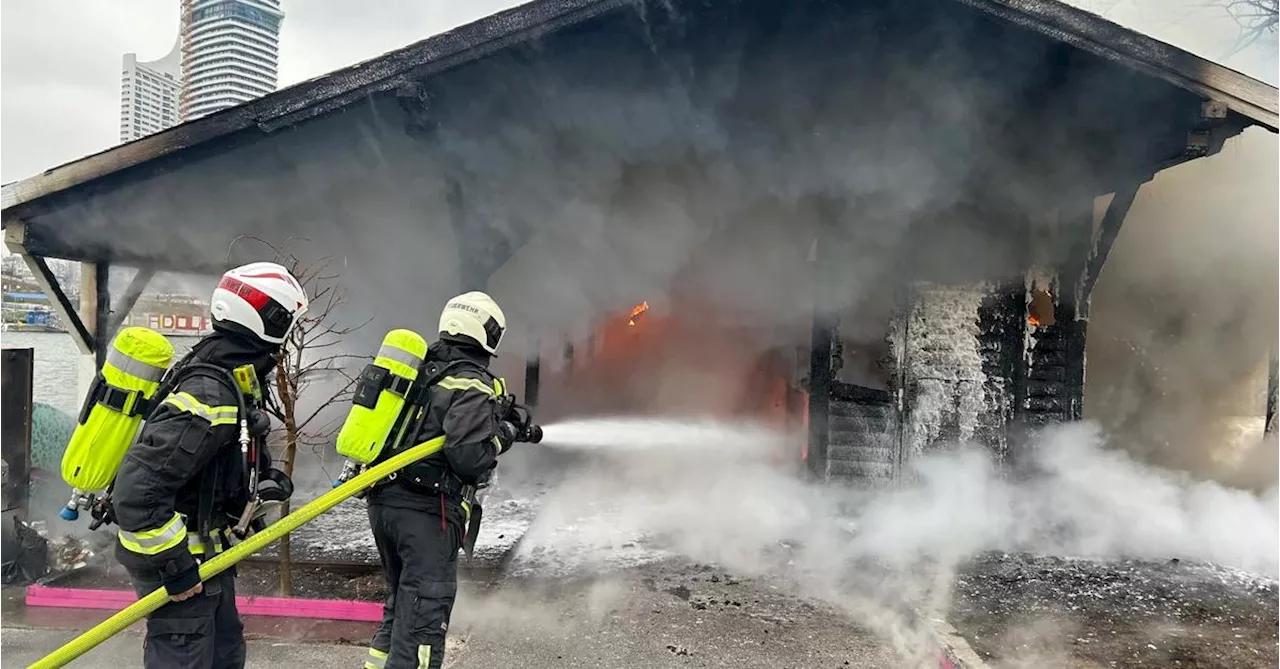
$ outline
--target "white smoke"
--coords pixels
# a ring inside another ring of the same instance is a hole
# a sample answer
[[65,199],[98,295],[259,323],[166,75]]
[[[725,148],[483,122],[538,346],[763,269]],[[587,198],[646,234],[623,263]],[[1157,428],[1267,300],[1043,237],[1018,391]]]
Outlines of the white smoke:
[[[1140,463],[1110,445],[1095,424],[1085,423],[1051,427],[1042,433],[1015,475],[1008,475],[978,447],[961,447],[917,458],[899,486],[877,490],[845,490],[803,482],[769,456],[793,437],[775,433],[772,443],[758,439],[738,441],[736,428],[711,436],[707,424],[698,424],[683,449],[672,448],[683,428],[676,422],[601,420],[548,429],[546,446],[556,447],[557,435],[595,432],[593,458],[567,467],[562,483],[552,490],[518,549],[515,566],[546,574],[597,573],[675,556],[716,565],[742,576],[765,576],[802,594],[835,604],[908,654],[925,647],[925,633],[912,610],[945,614],[956,570],[968,559],[986,551],[1035,553],[1088,558],[1205,561],[1274,578],[1280,575],[1280,508],[1275,487],[1261,496]],[[638,435],[648,434],[664,448],[636,449]],[[630,447],[609,449],[614,436]]]

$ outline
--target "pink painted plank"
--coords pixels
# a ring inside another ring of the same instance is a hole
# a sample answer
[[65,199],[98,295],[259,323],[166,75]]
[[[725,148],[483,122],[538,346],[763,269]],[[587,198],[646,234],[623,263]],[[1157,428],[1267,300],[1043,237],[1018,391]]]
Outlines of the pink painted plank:
[[[374,602],[249,596],[239,596],[235,599],[240,613],[244,615],[378,622],[382,616],[382,604]],[[137,600],[134,593],[129,591],[47,587],[35,585],[26,588],[26,605],[31,606],[114,610],[122,609]]]

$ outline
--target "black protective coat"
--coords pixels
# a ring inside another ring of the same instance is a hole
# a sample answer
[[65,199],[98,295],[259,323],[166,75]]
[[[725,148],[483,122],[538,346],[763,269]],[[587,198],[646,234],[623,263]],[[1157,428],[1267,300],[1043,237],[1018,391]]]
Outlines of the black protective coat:
[[[437,386],[432,389],[423,426],[412,443],[419,443],[443,434],[447,437],[442,451],[424,460],[422,464],[402,472],[395,480],[375,487],[368,496],[370,521],[390,593],[384,608],[384,619],[370,647],[387,655],[385,669],[412,669],[429,657],[428,668],[438,669],[443,662],[445,637],[457,589],[457,556],[466,527],[462,499],[454,494],[434,493],[403,483],[409,476],[428,481],[449,476],[464,484],[475,485],[491,474],[505,445],[498,438],[498,405],[493,394],[475,388],[453,389]],[[492,377],[485,372],[490,358],[475,348],[439,340],[429,348],[428,359],[445,363],[461,359],[470,363],[456,366],[448,372],[448,377],[476,381],[492,388]]]
[[[135,443],[130,447],[117,474],[111,502],[118,527],[134,533],[159,527],[179,512],[187,518],[188,537],[196,537],[201,484],[207,472],[217,471],[212,514],[213,528],[229,526],[250,498],[235,424],[214,425],[197,415],[163,403],[148,420]],[[147,618],[146,669],[167,669],[171,667],[243,667],[245,657],[242,629],[234,603],[234,573],[227,573],[204,584],[204,593],[182,602],[171,602]],[[199,582],[198,561],[184,542],[154,555],[135,554],[117,542],[116,557],[130,574],[139,593],[145,594],[163,585],[171,595],[186,591]],[[262,378],[274,367],[270,350],[239,337],[216,332],[195,345],[189,359],[230,370],[245,364],[253,364]],[[207,406],[235,406],[237,391],[202,373],[182,380],[173,392],[186,392]]]

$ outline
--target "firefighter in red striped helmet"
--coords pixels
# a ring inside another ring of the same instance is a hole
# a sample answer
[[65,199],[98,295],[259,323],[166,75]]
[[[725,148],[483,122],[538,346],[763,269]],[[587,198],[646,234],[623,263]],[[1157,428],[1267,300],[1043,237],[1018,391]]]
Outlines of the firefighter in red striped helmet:
[[156,404],[118,471],[111,497],[112,519],[119,526],[116,556],[129,572],[139,596],[164,586],[173,601],[148,617],[143,664],[148,669],[206,668],[239,669],[246,663],[243,629],[235,603],[234,569],[201,583],[197,565],[230,546],[234,527],[255,491],[249,491],[250,469],[257,468],[262,485],[287,498],[293,486],[271,466],[265,448],[256,448],[257,463],[241,454],[239,411],[246,411],[256,443],[261,443],[271,424],[259,407],[251,404],[232,370],[252,371],[263,391],[272,387],[266,378],[274,367],[277,352],[308,307],[308,297],[296,278],[277,263],[257,262],[226,271],[212,295],[210,307],[214,332],[200,340],[168,374],[173,389]]

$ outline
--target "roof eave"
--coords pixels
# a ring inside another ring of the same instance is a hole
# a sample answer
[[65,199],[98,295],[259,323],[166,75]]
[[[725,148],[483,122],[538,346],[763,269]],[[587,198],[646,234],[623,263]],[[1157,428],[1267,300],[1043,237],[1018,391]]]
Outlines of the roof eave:
[[[57,167],[0,188],[0,207],[6,220],[24,215],[23,206],[50,195],[171,154],[241,132],[255,130],[264,134],[330,112],[371,94],[396,87],[408,79],[442,71],[634,2],[630,0],[557,0],[553,2],[529,2],[378,57],[293,86],[264,97]],[[1165,81],[1209,99],[1225,103],[1229,109],[1274,133],[1280,125],[1280,107],[1276,88],[1061,2],[1034,0],[958,0],[981,11]],[[1182,71],[1189,67],[1203,74],[1202,80],[1192,78]]]
[[[1280,128],[1280,98],[1275,87],[1166,43],[1117,24],[1097,15],[1061,2],[1045,2],[1037,0],[958,0],[968,5],[1016,25],[1030,29],[1095,55],[1121,64],[1212,100],[1225,103],[1229,109],[1274,133]],[[1203,74],[1201,79],[1194,79],[1167,64],[1183,64]],[[1252,100],[1265,100],[1267,104],[1259,104]]]
[[259,98],[48,170],[40,174],[0,187],[0,207],[6,220],[22,214],[14,209],[43,197],[176,152],[253,128],[264,134],[334,110],[373,93],[394,88],[407,79],[442,71],[631,3],[631,0],[558,0],[554,3],[531,2],[500,12],[355,65],[314,78]]

